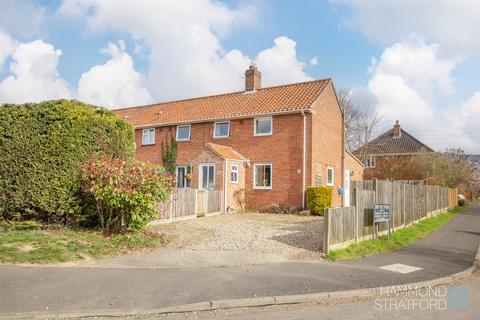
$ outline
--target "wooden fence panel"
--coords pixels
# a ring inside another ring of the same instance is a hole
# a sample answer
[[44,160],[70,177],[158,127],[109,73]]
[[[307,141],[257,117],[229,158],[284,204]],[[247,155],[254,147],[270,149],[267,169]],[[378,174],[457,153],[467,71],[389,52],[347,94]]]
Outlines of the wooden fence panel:
[[207,195],[207,213],[215,213],[220,212],[222,211],[223,201],[223,190],[208,190]]
[[[453,208],[457,204],[458,190],[435,186],[429,186],[420,181],[375,181],[352,181],[351,200],[353,207],[328,209],[325,216],[324,229],[324,252],[327,253],[329,249],[343,247],[352,242],[356,242],[371,238],[373,231],[373,209],[376,203],[390,204],[392,217],[391,225],[394,230],[405,226],[436,214],[448,208]],[[386,232],[388,228],[388,222],[379,223],[379,232]]]

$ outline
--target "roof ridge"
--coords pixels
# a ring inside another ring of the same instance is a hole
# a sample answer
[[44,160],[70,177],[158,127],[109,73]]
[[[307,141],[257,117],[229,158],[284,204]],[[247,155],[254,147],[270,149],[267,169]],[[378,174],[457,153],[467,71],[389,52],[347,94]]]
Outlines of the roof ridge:
[[[166,101],[162,102],[155,103],[143,105],[126,107],[111,109],[114,111],[142,108],[151,107],[173,103],[183,102],[204,99],[208,99],[223,96],[238,94],[242,94],[247,91],[235,91],[233,92],[222,93],[204,96],[187,98],[183,99]],[[255,91],[266,91],[272,89],[299,85],[317,82],[332,81],[330,77],[326,78],[293,83],[273,86],[258,89]]]
[[427,145],[405,130],[401,128],[400,129],[401,131],[409,136],[417,142],[422,145],[433,151],[434,150]]

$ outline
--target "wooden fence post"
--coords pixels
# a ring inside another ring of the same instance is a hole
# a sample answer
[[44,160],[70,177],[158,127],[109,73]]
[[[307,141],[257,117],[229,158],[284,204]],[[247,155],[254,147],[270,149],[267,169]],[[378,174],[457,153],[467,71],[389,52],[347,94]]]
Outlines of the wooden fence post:
[[194,189],[195,191],[194,196],[195,202],[194,207],[194,211],[195,217],[198,217],[198,189]]
[[354,223],[355,231],[355,243],[358,243],[359,230],[359,226],[358,219],[359,219],[358,206],[359,202],[358,189],[356,186],[354,190],[355,198],[355,204],[354,208],[355,212],[354,216],[355,220],[355,225]]
[[325,255],[328,254],[329,248],[329,239],[330,225],[330,221],[329,216],[330,218],[329,210],[331,209],[326,209],[324,215],[324,234],[323,251]]

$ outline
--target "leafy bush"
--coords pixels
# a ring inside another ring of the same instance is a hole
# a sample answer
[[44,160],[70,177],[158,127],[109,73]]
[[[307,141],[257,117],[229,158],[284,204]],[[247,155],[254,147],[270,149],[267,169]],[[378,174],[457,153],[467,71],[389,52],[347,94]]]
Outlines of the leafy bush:
[[310,210],[311,214],[318,215],[323,215],[325,209],[332,206],[332,202],[333,188],[331,187],[324,187],[312,186],[307,188],[307,208]]
[[0,232],[13,231],[17,231],[36,230],[40,230],[44,228],[44,227],[45,226],[38,222],[30,220],[24,221],[14,221],[0,220]]
[[157,205],[159,201],[166,201],[172,191],[173,181],[170,175],[166,175],[162,167],[139,162],[132,165],[120,160],[102,156],[93,158],[83,166],[84,178],[84,190],[92,195],[96,202],[97,212],[102,230],[107,234],[127,229],[139,230],[157,215]]
[[73,100],[58,100],[19,105],[7,104],[0,107],[0,214],[4,219],[27,220],[32,219],[49,223],[77,224],[89,218],[88,199],[81,196],[81,164],[89,159],[93,154],[102,153],[132,162],[134,153],[134,130],[129,124],[106,109],[92,106]]

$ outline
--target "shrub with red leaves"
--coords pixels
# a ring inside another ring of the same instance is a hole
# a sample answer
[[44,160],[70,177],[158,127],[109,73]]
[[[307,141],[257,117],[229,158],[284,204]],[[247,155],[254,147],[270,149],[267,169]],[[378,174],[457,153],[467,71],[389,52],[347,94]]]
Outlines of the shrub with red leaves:
[[131,165],[124,161],[104,156],[91,158],[82,168],[84,176],[83,190],[92,195],[96,202],[96,206],[102,231],[107,234],[129,229],[137,230],[143,227],[157,215],[157,205],[159,201],[167,201],[174,185],[171,176],[166,174],[162,167],[147,163],[137,162]]

